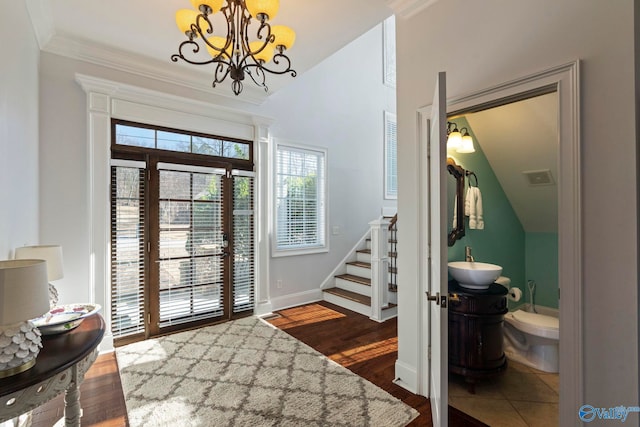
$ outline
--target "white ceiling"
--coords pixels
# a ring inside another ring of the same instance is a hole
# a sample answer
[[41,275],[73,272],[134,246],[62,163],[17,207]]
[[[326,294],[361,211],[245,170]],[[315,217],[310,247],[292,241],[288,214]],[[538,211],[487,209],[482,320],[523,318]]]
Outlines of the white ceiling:
[[[557,232],[558,218],[558,126],[558,100],[556,92],[545,95],[470,114],[465,116],[484,153],[526,232]],[[523,173],[524,171],[549,170],[554,180],[554,185],[531,186]]]
[[[175,27],[175,12],[180,9],[193,7],[188,0],[26,0],[41,49],[63,55],[93,62],[127,71],[137,71],[164,81],[181,82],[189,80],[189,87],[210,90],[212,67],[171,62],[170,56],[177,52],[178,46],[186,37]],[[296,43],[287,53],[292,61],[292,66],[300,75],[382,21],[393,13],[390,5],[395,0],[280,0],[280,11],[271,23],[287,25],[293,28],[297,33]],[[293,79],[287,75],[277,76],[268,76],[267,82],[271,94],[286,85]],[[248,96],[249,101],[259,103],[266,99],[257,92]],[[231,89],[223,86],[215,90],[226,96]]]

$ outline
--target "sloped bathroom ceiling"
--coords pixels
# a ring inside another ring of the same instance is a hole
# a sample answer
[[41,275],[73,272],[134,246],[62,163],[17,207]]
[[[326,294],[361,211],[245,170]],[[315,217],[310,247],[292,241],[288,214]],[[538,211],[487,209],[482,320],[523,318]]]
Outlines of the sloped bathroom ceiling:
[[[465,116],[483,151],[512,205],[526,232],[557,232],[558,228],[558,126],[557,93],[545,95],[471,114]],[[531,185],[523,172],[528,171],[544,171],[549,170],[554,182],[550,185]]]

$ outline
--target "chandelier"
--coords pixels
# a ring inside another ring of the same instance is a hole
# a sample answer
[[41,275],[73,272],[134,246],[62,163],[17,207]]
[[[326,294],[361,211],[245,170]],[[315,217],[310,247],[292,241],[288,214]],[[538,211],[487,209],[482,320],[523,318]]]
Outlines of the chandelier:
[[[171,56],[171,61],[176,62],[180,59],[188,63],[198,65],[214,64],[214,72],[213,87],[222,82],[229,76],[233,92],[237,95],[242,92],[244,77],[249,76],[254,83],[268,91],[266,83],[266,73],[279,74],[289,73],[294,78],[297,73],[291,67],[291,60],[284,54],[295,42],[295,33],[291,28],[281,25],[272,26],[270,22],[277,14],[279,7],[279,0],[226,0],[190,0],[195,9],[181,9],[176,12],[176,22],[178,27],[188,38],[179,45],[178,53]],[[220,27],[226,27],[226,34],[214,35],[214,22],[219,15],[225,19]],[[256,29],[252,37],[248,36],[251,28]],[[209,56],[203,54],[205,49]],[[251,24],[255,18],[255,25]]]

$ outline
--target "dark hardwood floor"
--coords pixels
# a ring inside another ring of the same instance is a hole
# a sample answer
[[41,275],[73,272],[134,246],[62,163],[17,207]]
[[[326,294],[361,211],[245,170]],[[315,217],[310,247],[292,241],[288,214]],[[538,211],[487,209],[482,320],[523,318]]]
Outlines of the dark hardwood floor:
[[[421,414],[409,426],[432,426],[429,399],[413,394],[393,383],[397,350],[397,323],[395,319],[382,323],[372,321],[366,317],[326,302],[319,302],[276,312],[268,321],[276,326],[383,389],[416,409]],[[82,426],[117,427],[127,426],[126,410],[115,355],[111,353],[100,356],[87,373],[81,387],[81,405],[83,409]],[[33,427],[52,427],[63,415],[64,402],[62,395],[35,410],[33,414]],[[488,427],[482,423],[449,406],[449,426],[454,427]]]
[[[275,316],[266,320],[340,364],[366,379],[417,410],[421,414],[408,425],[414,427],[432,426],[430,402],[427,398],[416,395],[393,383],[395,376],[395,362],[397,358],[397,322],[395,318],[382,323],[375,322],[364,316],[326,302],[319,302],[275,312]],[[489,427],[482,423],[454,408],[449,407],[449,427]]]

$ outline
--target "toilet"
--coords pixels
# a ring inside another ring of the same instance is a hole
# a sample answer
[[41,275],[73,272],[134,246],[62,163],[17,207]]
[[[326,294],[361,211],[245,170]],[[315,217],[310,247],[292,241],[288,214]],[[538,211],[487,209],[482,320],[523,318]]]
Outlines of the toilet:
[[544,372],[555,373],[559,372],[559,318],[547,315],[517,310],[504,315],[504,351],[507,358]]

